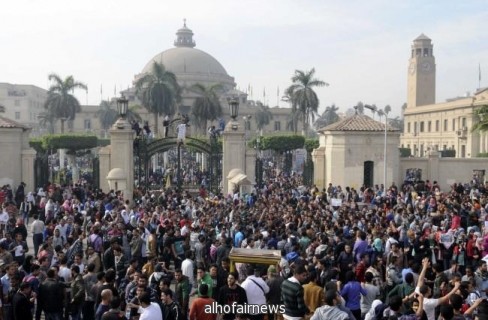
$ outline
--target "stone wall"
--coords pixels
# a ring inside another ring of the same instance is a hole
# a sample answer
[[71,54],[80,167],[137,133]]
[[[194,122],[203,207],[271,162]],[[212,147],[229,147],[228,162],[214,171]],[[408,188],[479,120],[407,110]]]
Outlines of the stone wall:
[[425,158],[400,158],[400,169],[399,176],[401,181],[397,181],[398,184],[402,184],[406,175],[407,169],[412,169],[417,168],[422,170],[422,180],[437,181],[444,191],[447,187],[455,182],[467,182],[471,180],[473,176],[473,170],[484,170],[488,175],[488,159],[484,158],[442,158],[437,151],[433,151]]
[[25,191],[31,191],[35,190],[36,186],[34,186],[34,159],[36,152],[29,147],[29,130],[22,128],[0,128],[1,147],[0,158],[0,185],[11,184],[12,188],[17,188],[22,181],[26,184]]

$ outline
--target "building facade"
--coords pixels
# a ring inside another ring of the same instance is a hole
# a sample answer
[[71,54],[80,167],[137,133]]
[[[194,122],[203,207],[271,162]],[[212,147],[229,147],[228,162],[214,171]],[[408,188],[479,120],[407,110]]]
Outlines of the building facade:
[[[248,94],[235,89],[236,85],[234,78],[230,76],[220,62],[211,55],[197,48],[193,36],[193,31],[185,25],[177,30],[173,48],[168,49],[157,54],[146,63],[141,71],[134,78],[134,83],[150,71],[154,62],[163,63],[166,69],[176,75],[178,83],[182,89],[182,100],[177,110],[183,114],[190,114],[193,103],[198,96],[192,89],[193,85],[198,83],[208,86],[219,84],[223,87],[220,95],[223,112],[222,118],[227,123],[230,119],[227,100],[228,97],[238,98],[240,104],[238,121],[244,126],[249,137],[257,134],[258,132],[254,116],[258,109],[256,101],[248,100]],[[49,133],[48,129],[39,127],[39,114],[44,111],[44,106],[47,96],[47,90],[31,85],[17,85],[5,83],[0,83],[0,105],[6,107],[4,116],[32,128],[31,135],[37,136]],[[77,114],[74,121],[67,121],[65,125],[65,132],[92,133],[104,138],[108,134],[108,130],[101,127],[98,112],[101,108],[97,105],[81,105],[81,112]],[[267,126],[262,130],[262,134],[277,133],[291,133],[289,125],[291,120],[291,108],[270,107],[273,118]],[[120,92],[128,98],[132,106],[137,105],[142,106],[142,103],[137,99],[135,87]],[[142,121],[148,121],[151,127],[154,128],[154,118],[145,108],[141,107],[135,111],[141,116]],[[59,133],[61,125],[59,120],[54,125],[55,132]],[[162,131],[162,115],[159,119],[159,127]],[[297,132],[301,132],[303,124],[299,123]]]
[[435,99],[436,83],[436,66],[432,40],[422,34],[413,41],[409,62],[408,70],[407,107],[404,112],[404,130],[400,143],[402,148],[409,148],[413,157],[426,157],[430,151],[454,150],[456,158],[474,158],[479,154],[488,152],[488,134],[472,131],[472,128],[479,120],[474,111],[481,106],[488,104],[488,88],[480,88],[472,95],[467,93],[465,97],[453,98],[441,103],[436,103]]
[[44,106],[47,96],[47,90],[38,87],[33,85],[28,85],[4,83],[0,83],[0,106],[3,106],[3,112],[2,116],[15,121],[25,126],[32,128],[31,134],[37,135],[39,132],[39,121],[38,117],[40,113],[44,111]]
[[[191,108],[198,95],[192,90],[192,86],[198,83],[208,86],[220,84],[222,88],[220,95],[220,101],[223,111],[222,117],[227,123],[230,119],[227,99],[231,97],[238,99],[240,103],[238,120],[246,129],[248,136],[259,134],[254,117],[259,107],[257,101],[249,100],[246,92],[235,89],[236,85],[234,77],[230,76],[220,62],[211,55],[206,52],[196,48],[196,43],[193,38],[194,32],[187,27],[186,23],[177,32],[174,47],[157,54],[145,64],[141,72],[134,77],[134,83],[150,71],[154,62],[162,63],[168,71],[172,72],[176,75],[177,81],[182,89],[182,100],[177,110],[183,114],[191,114]],[[291,119],[291,108],[270,107],[273,118],[267,126],[262,130],[261,134],[267,134],[280,132],[291,133],[289,124]],[[129,100],[131,104],[142,105],[136,95],[135,86],[122,92]],[[153,117],[144,116],[153,128]],[[297,132],[301,132],[303,124],[299,123]],[[147,112],[141,109],[141,113]],[[163,116],[159,120],[161,124]]]

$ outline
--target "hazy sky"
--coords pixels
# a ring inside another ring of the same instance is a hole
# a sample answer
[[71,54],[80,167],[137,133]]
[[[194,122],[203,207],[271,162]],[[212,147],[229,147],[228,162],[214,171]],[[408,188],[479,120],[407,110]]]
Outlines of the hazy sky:
[[475,91],[478,86],[478,66],[481,65],[482,77],[481,87],[488,85],[488,35],[486,31],[488,8],[485,1],[403,1],[251,0],[245,1],[221,0],[193,1],[141,0],[137,1],[119,0],[18,0],[2,2],[0,13],[0,82],[36,85],[48,89],[47,75],[53,71],[62,76],[71,75],[89,86],[88,96],[83,92],[76,93],[82,103],[99,104],[101,85],[104,99],[114,96],[114,89],[127,88],[149,60],[158,53],[172,47],[176,32],[186,17],[188,27],[193,30],[196,47],[214,56],[234,79],[242,91],[250,85],[253,89],[253,99],[262,99],[265,88],[267,102],[271,107],[277,104],[277,88],[283,93],[295,69],[307,70],[315,67],[317,77],[327,82],[331,86],[318,89],[321,110],[334,103],[343,111],[361,101],[382,107],[390,103],[396,116],[400,113],[399,108],[406,100],[406,83],[409,53],[412,40],[423,32],[433,40],[437,69],[437,101]]

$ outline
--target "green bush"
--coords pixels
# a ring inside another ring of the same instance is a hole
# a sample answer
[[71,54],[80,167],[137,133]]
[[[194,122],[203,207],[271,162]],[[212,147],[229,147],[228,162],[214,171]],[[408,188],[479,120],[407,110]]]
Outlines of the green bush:
[[488,153],[478,153],[477,156],[478,157],[484,158],[488,158]]
[[[67,149],[72,151],[76,151],[81,150],[94,148],[98,146],[98,140],[97,136],[93,135],[77,134],[57,134],[55,135],[49,135],[43,136],[39,138],[31,139],[29,143],[31,147],[35,149],[38,152],[45,152],[49,150]],[[109,139],[104,139],[106,140],[110,143]]]
[[317,139],[306,139],[305,142],[304,146],[308,153],[311,153],[313,150],[318,148],[319,146],[319,140]]
[[98,139],[97,142],[97,146],[100,147],[104,147],[110,145],[110,139]]
[[[295,135],[285,135],[281,136],[272,136],[260,137],[260,142],[258,148],[261,150],[272,150],[279,153],[292,150],[303,148],[305,144],[305,139],[303,136]],[[257,146],[257,137],[249,142],[249,146]]]
[[411,155],[411,149],[409,148],[399,148],[400,157],[410,157]]
[[47,150],[43,148],[42,144],[42,140],[39,138],[31,138],[29,142],[30,147],[34,149],[38,154],[41,153],[45,153],[46,151]]

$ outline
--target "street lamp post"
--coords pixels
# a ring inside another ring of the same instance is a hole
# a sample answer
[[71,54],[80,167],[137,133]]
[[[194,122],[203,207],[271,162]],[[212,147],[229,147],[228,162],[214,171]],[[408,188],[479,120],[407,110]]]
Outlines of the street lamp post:
[[120,117],[115,124],[118,129],[124,129],[126,126],[126,117],[128,109],[128,99],[124,96],[122,95],[121,97],[117,99],[117,110],[118,112]]
[[385,112],[385,117],[384,136],[384,186],[383,184],[385,192],[387,188],[387,122],[388,114],[389,113]]
[[178,191],[180,191],[181,187],[181,144],[183,143],[179,142],[178,141],[177,148],[177,186]]
[[256,140],[256,160],[255,169],[256,183],[258,188],[256,189],[260,190],[262,182],[263,173],[263,169],[262,160],[260,156],[260,150],[261,136],[258,136]]
[[238,115],[239,104],[239,100],[235,97],[229,97],[228,100],[230,115],[232,119],[233,122],[231,127],[234,131],[238,129],[238,124],[236,120]]

